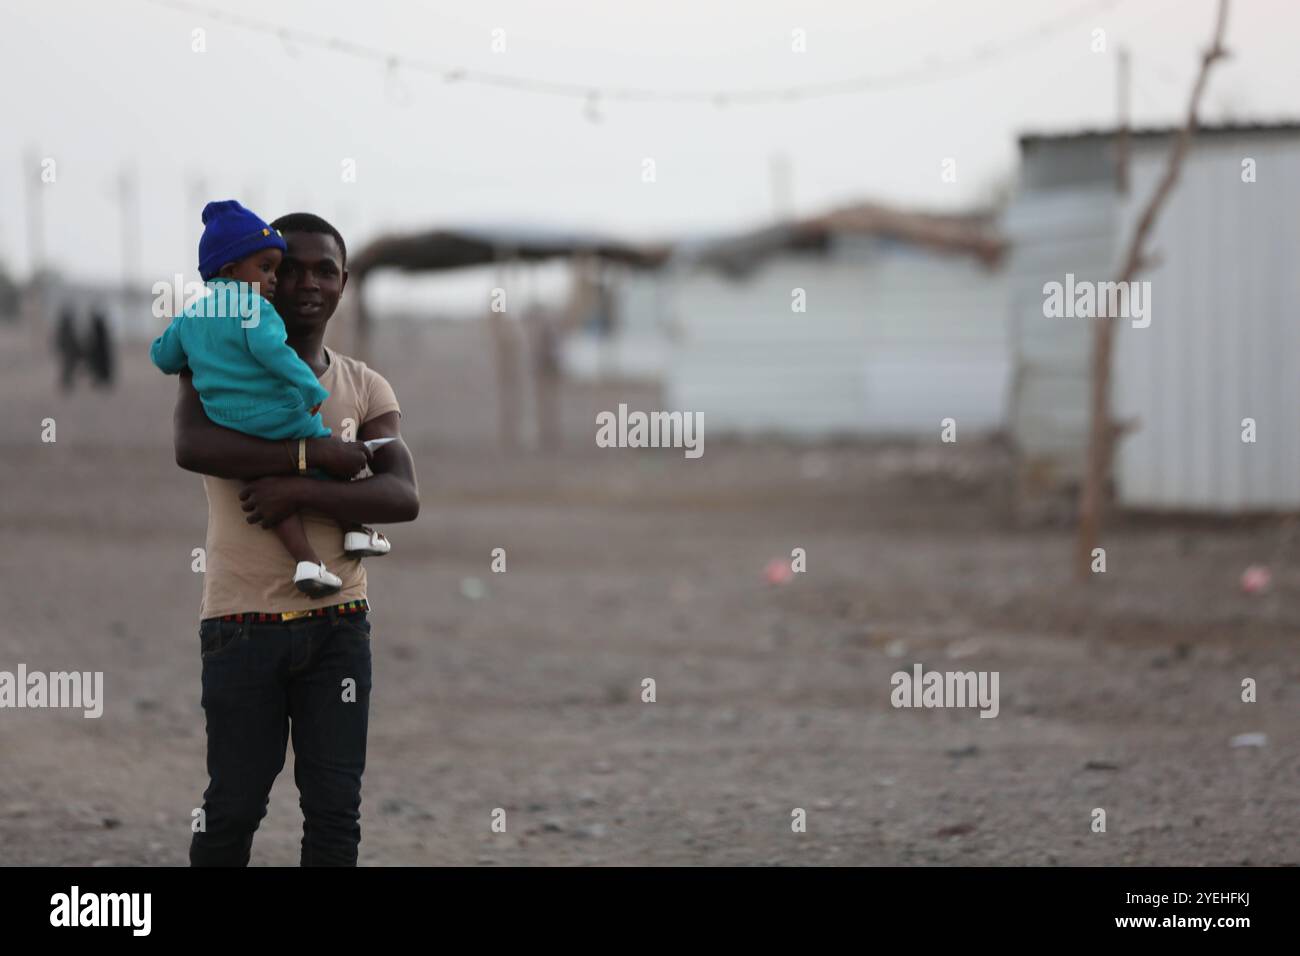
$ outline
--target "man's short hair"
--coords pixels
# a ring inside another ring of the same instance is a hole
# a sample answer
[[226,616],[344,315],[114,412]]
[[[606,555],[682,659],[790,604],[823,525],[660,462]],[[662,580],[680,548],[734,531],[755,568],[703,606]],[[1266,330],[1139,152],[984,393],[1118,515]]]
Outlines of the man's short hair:
[[302,232],[332,235],[337,243],[342,257],[341,268],[346,268],[347,250],[342,235],[334,226],[320,216],[305,212],[297,212],[284,215],[269,224],[281,233],[294,232]]

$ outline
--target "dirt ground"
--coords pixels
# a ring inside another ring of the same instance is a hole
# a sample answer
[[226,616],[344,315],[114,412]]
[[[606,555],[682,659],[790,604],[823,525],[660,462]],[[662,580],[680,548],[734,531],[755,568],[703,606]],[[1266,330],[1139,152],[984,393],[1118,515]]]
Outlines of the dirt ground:
[[[486,347],[477,327],[384,331],[373,362],[395,385],[421,478],[423,510],[417,524],[388,527],[396,550],[370,566],[375,680],[360,848],[362,865],[745,864],[1300,864],[1300,635],[1300,556],[1281,525],[1124,521],[1107,536],[1108,570],[1084,588],[1071,582],[1069,530],[1010,521],[1007,456],[994,445],[869,446],[728,442],[705,431],[705,456],[687,461],[679,451],[596,449],[593,415],[622,401],[657,408],[651,389],[569,386],[563,396],[568,449],[555,455],[497,452]],[[0,329],[1,479],[0,670],[104,670],[106,709],[98,721],[67,711],[0,710],[0,862],[8,864],[186,864],[191,814],[206,784],[197,621],[200,577],[189,569],[207,517],[200,480],[174,467],[169,430],[175,384],[148,365],[144,344],[133,344],[114,392],[57,394],[50,359],[14,328]],[[1001,714],[892,708],[890,675],[917,662],[932,670],[998,670]],[[252,853],[255,865],[296,865],[301,822],[290,762],[278,780]],[[781,586],[765,583],[765,564],[803,547],[808,569]],[[1237,585],[1242,569],[1258,561],[1274,568],[1272,592],[1249,597]],[[1233,736],[1266,733],[1264,747],[1230,747]],[[492,548],[507,549],[507,573],[489,571]],[[40,442],[42,418],[57,420],[57,442]],[[1241,681],[1257,681],[1258,703],[1241,702]],[[657,702],[640,702],[643,678],[657,681]],[[807,833],[791,832],[793,809],[807,810]],[[1093,808],[1106,809],[1107,832],[1091,832]],[[489,828],[496,807],[506,810],[507,833]]]

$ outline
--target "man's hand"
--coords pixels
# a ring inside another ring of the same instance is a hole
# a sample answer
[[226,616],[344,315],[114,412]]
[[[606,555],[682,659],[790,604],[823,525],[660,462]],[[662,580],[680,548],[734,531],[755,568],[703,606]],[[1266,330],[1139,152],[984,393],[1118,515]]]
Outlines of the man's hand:
[[269,476],[257,479],[247,483],[240,493],[243,511],[247,513],[246,521],[251,524],[260,524],[264,528],[271,528],[299,510],[302,482],[315,480],[292,477]]
[[354,477],[371,463],[372,453],[361,441],[345,441],[335,436],[308,440],[307,457],[308,466],[322,469],[334,478],[348,480]]

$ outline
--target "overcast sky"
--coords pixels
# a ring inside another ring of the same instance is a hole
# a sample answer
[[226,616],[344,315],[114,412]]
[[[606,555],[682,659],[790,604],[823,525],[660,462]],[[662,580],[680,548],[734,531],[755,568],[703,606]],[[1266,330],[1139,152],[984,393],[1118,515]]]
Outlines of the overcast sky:
[[[795,211],[804,213],[860,198],[933,208],[956,208],[978,202],[1014,173],[1018,132],[1110,125],[1115,117],[1115,49],[1126,44],[1134,60],[1133,113],[1139,124],[1177,120],[1213,20],[1213,0],[1127,0],[1089,5],[1072,0],[798,0],[657,0],[653,3],[378,0],[359,2],[225,0],[219,9],[450,66],[601,89],[722,90],[802,84],[907,70],[932,60],[960,62],[983,44],[1002,44],[1084,6],[1088,12],[1025,50],[992,58],[978,69],[923,85],[757,107],[599,102],[600,122],[592,122],[582,100],[455,82],[303,46],[144,0],[7,0],[0,8],[0,75],[6,95],[0,166],[0,258],[21,273],[29,266],[21,163],[24,152],[55,160],[56,182],[43,186],[47,256],[55,266],[78,276],[113,279],[123,270],[122,222],[114,184],[124,167],[135,167],[141,184],[140,279],[194,274],[201,199],[237,197],[268,219],[292,209],[310,209],[336,221],[355,248],[379,230],[458,223],[522,223],[589,228],[632,237],[659,237],[754,224],[774,214],[773,155],[787,156]],[[1300,4],[1290,0],[1233,0],[1228,39],[1234,58],[1215,70],[1205,119],[1274,120],[1300,118],[1295,42],[1300,33]],[[941,181],[941,162],[956,159],[956,183]],[[1105,29],[1107,52],[1093,52],[1093,30]],[[356,182],[342,181],[345,159],[355,160]],[[643,183],[644,160],[654,159],[656,182]],[[206,52],[194,52],[194,29],[205,29]],[[806,31],[806,53],[792,50],[796,29]]]

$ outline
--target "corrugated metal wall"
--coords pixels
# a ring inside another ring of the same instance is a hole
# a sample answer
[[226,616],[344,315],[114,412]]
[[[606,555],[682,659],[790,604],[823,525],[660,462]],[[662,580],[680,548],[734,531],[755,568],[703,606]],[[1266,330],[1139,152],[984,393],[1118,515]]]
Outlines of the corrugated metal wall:
[[[703,412],[709,429],[725,432],[771,431],[809,437],[834,433],[938,435],[942,417],[956,418],[959,436],[1003,426],[1010,364],[1006,332],[1005,285],[1000,275],[964,257],[936,255],[886,242],[841,242],[829,256],[778,255],[743,281],[732,281],[705,270],[679,276],[670,299],[680,333],[666,378],[668,408]],[[791,312],[792,289],[806,290],[807,312]]]
[[1030,481],[1047,489],[1078,480],[1082,474],[1087,431],[1088,383],[1092,328],[1088,319],[1044,317],[1044,283],[1065,281],[1067,273],[1091,281],[1108,280],[1113,269],[1116,206],[1113,188],[1107,184],[1022,192],[1008,212],[1003,226],[1013,247],[1008,265],[1014,361],[1010,429]]
[[[1121,324],[1116,341],[1116,413],[1140,419],[1140,429],[1121,442],[1115,474],[1121,503],[1135,507],[1226,512],[1300,508],[1300,226],[1300,137],[1216,136],[1199,142],[1187,159],[1179,184],[1159,218],[1150,248],[1160,254],[1163,263],[1140,277],[1152,282],[1152,323],[1144,330]],[[1121,211],[1123,243],[1165,165],[1165,148],[1143,148],[1133,159],[1132,189]],[[1241,421],[1249,416],[1257,421],[1257,442],[1243,444]],[[1242,182],[1242,159],[1255,159],[1257,182]]]
[[671,348],[667,296],[670,284],[665,273],[625,269],[618,272],[613,283],[615,320],[616,324],[612,334],[606,335],[584,328],[564,338],[559,347],[559,360],[565,376],[581,381],[608,379],[626,379],[650,382],[662,382]]

